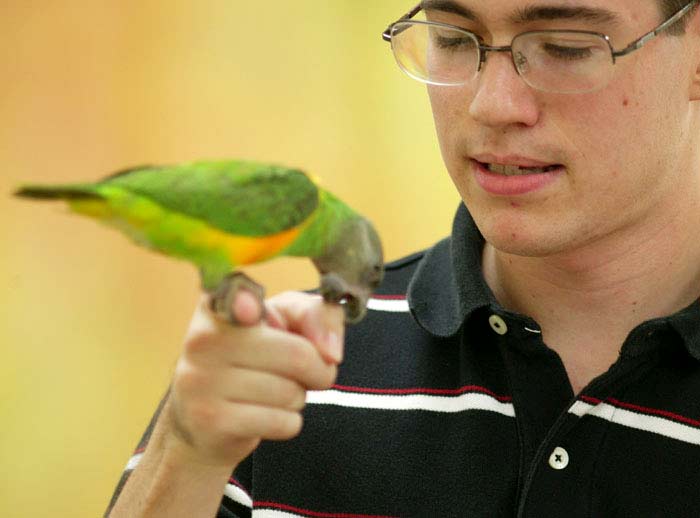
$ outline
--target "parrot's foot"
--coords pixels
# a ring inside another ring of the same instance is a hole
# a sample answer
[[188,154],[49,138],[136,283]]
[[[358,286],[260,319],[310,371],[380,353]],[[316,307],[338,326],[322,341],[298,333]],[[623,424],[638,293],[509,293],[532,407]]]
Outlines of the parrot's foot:
[[211,305],[211,309],[217,317],[233,325],[239,325],[241,324],[235,316],[233,309],[233,301],[240,290],[244,290],[249,292],[257,299],[261,309],[260,319],[264,319],[264,288],[247,275],[241,272],[232,272],[226,276],[212,294]]

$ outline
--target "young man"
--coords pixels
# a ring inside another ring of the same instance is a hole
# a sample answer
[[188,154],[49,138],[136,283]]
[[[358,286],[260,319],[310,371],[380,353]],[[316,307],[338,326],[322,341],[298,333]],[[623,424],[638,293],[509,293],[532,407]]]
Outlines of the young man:
[[646,0],[427,0],[385,33],[402,69],[427,84],[444,161],[464,201],[456,216],[452,236],[430,250],[393,263],[365,321],[347,330],[345,358],[341,365],[343,332],[341,311],[303,294],[284,294],[267,302],[267,323],[259,324],[260,307],[243,292],[233,306],[245,326],[234,328],[212,319],[204,299],[194,317],[171,387],[144,452],[134,459],[111,516],[216,516],[322,517],[437,516],[697,516],[700,512],[700,288],[700,151],[700,19],[694,1]]

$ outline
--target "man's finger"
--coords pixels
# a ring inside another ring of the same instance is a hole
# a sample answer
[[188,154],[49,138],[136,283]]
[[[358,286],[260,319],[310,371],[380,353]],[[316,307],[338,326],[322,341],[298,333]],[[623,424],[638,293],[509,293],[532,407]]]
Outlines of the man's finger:
[[262,308],[258,299],[251,292],[241,289],[235,296],[232,306],[232,312],[239,325],[248,326],[256,325],[260,320],[262,316]]
[[337,364],[341,362],[343,357],[344,329],[344,313],[341,305],[324,302],[321,297],[301,293],[289,292],[270,299],[268,304],[269,312],[275,315],[275,320],[287,330],[302,335],[314,344],[327,362]]

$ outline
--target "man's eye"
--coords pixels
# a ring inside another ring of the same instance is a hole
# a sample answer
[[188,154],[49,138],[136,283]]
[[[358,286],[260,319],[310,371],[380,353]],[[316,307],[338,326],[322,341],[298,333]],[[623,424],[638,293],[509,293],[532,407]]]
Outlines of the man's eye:
[[449,36],[435,35],[434,39],[438,47],[438,48],[450,50],[458,50],[461,48],[474,48],[474,43],[472,39],[467,37],[453,37]]
[[544,43],[543,48],[544,52],[552,58],[564,60],[580,60],[592,57],[593,53],[591,47],[574,47],[558,45],[550,43]]

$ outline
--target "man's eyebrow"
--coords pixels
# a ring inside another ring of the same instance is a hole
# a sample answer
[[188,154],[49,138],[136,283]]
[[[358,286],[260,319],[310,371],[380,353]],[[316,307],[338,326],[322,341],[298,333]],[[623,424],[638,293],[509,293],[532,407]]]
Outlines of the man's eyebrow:
[[[507,20],[514,25],[520,25],[535,21],[567,20],[593,22],[610,25],[622,25],[622,20],[619,15],[607,9],[582,6],[555,6],[532,5],[516,10]],[[479,23],[481,18],[471,9],[453,0],[422,0],[421,5],[422,10],[440,11],[459,15],[464,18]]]
[[475,22],[480,22],[480,19],[474,11],[452,0],[422,0],[421,5],[421,9],[424,11],[440,11],[455,14]]
[[622,18],[614,12],[606,9],[581,6],[544,6],[532,5],[517,10],[508,20],[513,24],[522,24],[534,21],[551,20],[567,20],[593,22],[610,25],[622,25]]

